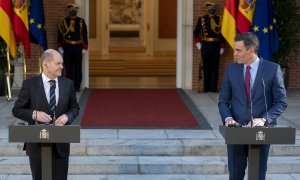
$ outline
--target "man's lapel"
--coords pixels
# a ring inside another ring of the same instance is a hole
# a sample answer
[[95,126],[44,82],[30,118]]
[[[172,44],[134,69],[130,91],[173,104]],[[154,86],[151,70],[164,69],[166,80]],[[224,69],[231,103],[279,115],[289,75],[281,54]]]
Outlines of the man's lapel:
[[244,66],[243,64],[239,64],[238,75],[238,82],[240,85],[241,88],[242,86],[242,95],[245,100],[247,100],[247,98],[244,85]]
[[254,83],[252,89],[251,93],[252,97],[253,97],[257,88],[259,83],[262,83],[262,75],[264,67],[263,59],[260,59],[260,60],[257,72]]
[[58,77],[58,82],[59,90],[59,94],[58,101],[56,109],[58,114],[59,114],[59,113],[61,109],[61,103],[64,92],[63,84],[62,79],[63,78]]
[[44,83],[41,75],[40,74],[38,78],[38,82],[37,85],[38,83],[37,92],[38,90],[37,95],[37,99],[38,97],[37,101],[39,101],[39,105],[42,106],[44,107],[38,107],[41,108],[42,110],[46,110],[49,111],[49,107],[48,104],[49,104],[46,97],[46,91],[45,93]]

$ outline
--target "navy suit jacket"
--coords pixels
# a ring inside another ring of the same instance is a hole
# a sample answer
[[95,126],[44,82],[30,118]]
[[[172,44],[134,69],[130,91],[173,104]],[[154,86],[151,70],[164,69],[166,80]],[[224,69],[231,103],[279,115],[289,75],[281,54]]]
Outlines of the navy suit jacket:
[[[50,115],[50,111],[43,84],[42,76],[40,75],[24,81],[23,82],[22,87],[18,97],[12,110],[13,115],[18,118],[28,122],[28,124],[32,125],[36,122],[32,118],[32,114],[34,110],[42,111]],[[56,112],[56,118],[65,113],[68,117],[68,121],[66,125],[70,125],[79,113],[79,107],[77,102],[75,90],[72,81],[66,78],[62,77],[58,77],[59,95],[59,99],[57,103]],[[41,148],[40,144],[36,143],[25,143],[24,148],[26,150],[26,154],[32,157],[40,157],[41,153]],[[53,147],[56,151],[60,157],[68,157],[70,152],[70,147],[69,143],[60,143],[58,144],[53,144]]]
[[[286,89],[285,91],[283,76],[279,65],[275,63],[261,59],[260,60],[259,65],[253,86],[251,90],[252,108],[252,112],[253,118],[265,118],[270,125],[276,125],[276,120],[279,115],[284,111],[287,105]],[[246,92],[244,86],[244,64],[233,63],[228,65],[224,77],[222,84],[222,88],[220,93],[218,107],[219,105],[219,111],[224,124],[227,117],[231,117],[243,126],[249,123],[251,119],[251,103],[247,102]],[[264,90],[265,91],[268,113],[268,117],[267,117],[264,94]],[[263,80],[265,85],[265,90],[264,89]]]

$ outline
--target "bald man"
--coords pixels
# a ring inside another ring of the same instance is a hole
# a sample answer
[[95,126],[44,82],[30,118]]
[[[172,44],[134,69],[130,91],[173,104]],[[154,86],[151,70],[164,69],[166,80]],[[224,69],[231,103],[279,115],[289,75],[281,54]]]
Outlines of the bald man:
[[[61,55],[58,51],[51,49],[47,49],[43,54],[41,58],[41,63],[43,71],[40,75],[24,81],[19,95],[12,110],[12,112],[15,117],[27,122],[31,125],[35,124],[36,120],[40,124],[44,124],[69,125],[76,118],[79,113],[79,107],[76,98],[76,92],[72,80],[62,77],[61,77],[63,66],[63,59]],[[70,149],[70,143],[58,143],[56,144],[52,144],[52,178],[56,180],[67,180]],[[41,174],[42,170],[41,163],[41,143],[24,143],[24,149],[29,157],[33,180],[38,180],[42,179]]]

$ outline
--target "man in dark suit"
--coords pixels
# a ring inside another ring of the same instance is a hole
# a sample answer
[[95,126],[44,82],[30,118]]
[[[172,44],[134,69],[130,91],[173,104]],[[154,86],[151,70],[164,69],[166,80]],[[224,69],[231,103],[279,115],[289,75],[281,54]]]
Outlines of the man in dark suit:
[[[217,83],[218,85],[218,76],[219,68],[220,56],[224,51],[224,39],[221,35],[221,29],[222,17],[216,14],[216,4],[211,0],[210,1],[206,1],[205,5],[207,8],[207,14],[203,15],[204,16],[199,16],[197,24],[194,31],[194,41],[198,50],[201,52],[202,62],[203,63],[199,63],[199,80],[203,79],[202,78],[202,67],[203,65],[204,85],[204,92],[218,92]],[[199,89],[200,92],[203,91]]]
[[[63,65],[63,60],[60,53],[52,49],[48,49],[42,55],[41,60],[43,71],[41,75],[24,81],[19,95],[12,110],[14,116],[25,121],[30,125],[34,125],[36,121],[40,124],[45,124],[54,123],[57,125],[70,125],[79,113],[79,107],[76,98],[76,93],[72,81],[61,76]],[[53,163],[52,167],[53,171],[52,174],[54,180],[65,180],[67,179],[70,148],[70,143],[58,143],[56,144],[52,144],[52,157]],[[24,149],[29,157],[33,180],[41,180],[41,144],[37,143],[24,143]],[[51,103],[53,99],[54,109],[51,108]],[[54,85],[54,89],[49,86]],[[51,94],[51,89],[53,89]]]
[[[234,55],[236,62],[228,65],[224,77],[218,103],[220,113],[224,126],[235,125],[251,127],[270,125],[276,125],[276,120],[280,114],[284,111],[287,106],[286,89],[285,91],[283,76],[279,65],[263,59],[257,56],[259,45],[259,41],[255,34],[248,32],[239,34],[235,37],[234,50]],[[248,145],[227,145],[229,177],[230,180],[241,180],[244,178],[248,155]],[[266,175],[267,167],[267,162],[270,145],[261,145],[260,148],[262,155],[260,159],[259,180],[264,180]]]
[[63,18],[59,23],[57,43],[58,41],[58,48],[59,52],[63,55],[66,74],[66,77],[73,80],[76,91],[79,92],[80,90],[82,79],[82,57],[86,52],[88,48],[88,44],[87,27],[84,19],[77,16],[77,12],[79,7],[76,3],[68,3],[67,5],[69,16]]

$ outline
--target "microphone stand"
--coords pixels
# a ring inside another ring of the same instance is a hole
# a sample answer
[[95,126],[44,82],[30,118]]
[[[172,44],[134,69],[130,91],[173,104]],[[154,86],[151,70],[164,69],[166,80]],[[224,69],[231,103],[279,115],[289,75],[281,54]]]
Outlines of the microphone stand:
[[266,121],[264,126],[268,127],[268,110],[266,97],[265,84],[263,77],[262,79],[264,94],[265,108],[266,112]]
[[37,109],[35,112],[35,125],[37,126],[38,125],[37,114]]
[[35,123],[36,127],[38,124],[37,115],[39,100],[39,93],[41,85],[40,79],[38,77],[39,84],[38,85],[37,97],[36,101],[37,99],[36,104],[35,117],[34,121],[35,119]]
[[253,126],[253,109],[252,100],[252,96],[251,92],[252,94],[251,89],[251,78],[250,80],[250,92],[249,96],[250,104],[250,112],[251,118],[250,123],[251,129]]
[[253,112],[252,101],[251,88],[250,86],[250,108],[251,122],[251,129],[253,126]]
[[55,125],[56,117],[56,106],[55,104],[54,109],[53,118],[52,123],[53,127]]

